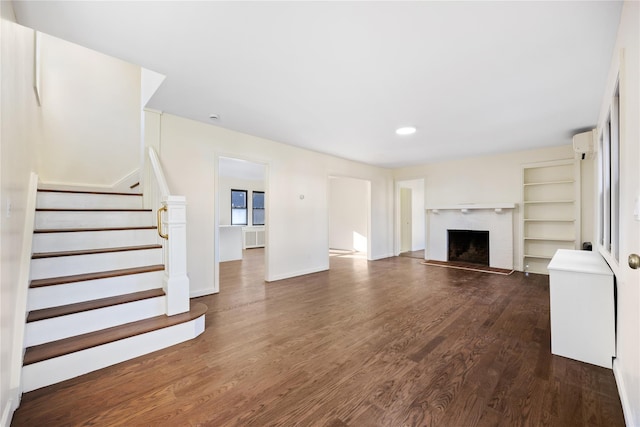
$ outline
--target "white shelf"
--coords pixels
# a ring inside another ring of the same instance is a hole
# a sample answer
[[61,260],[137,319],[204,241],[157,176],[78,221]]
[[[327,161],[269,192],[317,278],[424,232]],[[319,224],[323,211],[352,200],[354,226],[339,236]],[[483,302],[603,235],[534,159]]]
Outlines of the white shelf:
[[525,183],[522,185],[527,186],[548,185],[563,184],[571,184],[575,182],[574,180],[564,180],[560,181],[555,181],[539,182],[535,182]]
[[539,255],[525,254],[524,257],[527,258],[545,259],[551,260],[553,256]]
[[576,249],[580,239],[580,163],[573,159],[523,165],[522,184],[522,192],[523,210],[521,226],[521,248],[524,270],[531,272],[548,274],[547,266],[558,249]]
[[524,221],[527,222],[574,222],[577,220],[573,219],[543,219],[529,218],[525,218]]
[[525,200],[524,203],[527,204],[551,204],[558,203],[556,204],[565,203],[573,203],[576,201],[574,200],[533,200],[529,201]]
[[539,241],[545,241],[566,242],[574,242],[577,240],[574,238],[559,238],[539,237],[524,237],[524,240]]

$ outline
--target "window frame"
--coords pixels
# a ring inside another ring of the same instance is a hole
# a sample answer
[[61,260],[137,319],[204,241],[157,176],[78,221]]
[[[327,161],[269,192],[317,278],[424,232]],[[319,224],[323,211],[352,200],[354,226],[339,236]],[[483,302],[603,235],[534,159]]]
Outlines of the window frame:
[[[265,213],[265,192],[263,191],[252,191],[252,200],[251,198],[252,204],[251,208],[252,214],[252,225],[257,226],[264,226],[266,222]],[[255,218],[255,210],[259,210],[263,211],[263,219],[262,223],[256,223]],[[255,205],[255,200],[254,198],[256,194],[261,194],[262,196],[262,208],[256,208]]]
[[[231,189],[230,195],[230,199],[231,215],[230,222],[232,226],[248,226],[248,191],[239,189]],[[234,207],[233,201],[234,197],[234,193],[244,193],[244,200],[245,202],[244,207]],[[236,222],[234,220],[234,211],[244,211],[244,223]]]
[[620,251],[619,238],[620,210],[620,114],[619,80],[617,80],[606,118],[600,129],[599,138],[598,174],[599,178],[598,201],[600,217],[598,221],[598,239],[600,248],[617,262],[619,262]]

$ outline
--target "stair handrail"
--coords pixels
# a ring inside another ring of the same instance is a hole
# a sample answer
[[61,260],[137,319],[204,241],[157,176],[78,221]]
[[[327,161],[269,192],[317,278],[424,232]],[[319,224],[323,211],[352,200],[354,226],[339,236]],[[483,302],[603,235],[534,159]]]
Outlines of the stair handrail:
[[189,311],[189,279],[187,275],[186,248],[186,197],[171,194],[157,153],[153,147],[148,147],[148,157],[152,172],[149,177],[155,186],[145,185],[145,190],[149,204],[146,206],[157,210],[157,221],[158,233],[162,240],[165,267],[163,279],[163,286],[166,296],[167,305],[166,310],[167,315],[173,315]]
[[170,195],[169,189],[167,184],[166,179],[157,154],[153,147],[148,147],[149,160],[151,164],[154,177],[160,190],[160,195],[162,199]]

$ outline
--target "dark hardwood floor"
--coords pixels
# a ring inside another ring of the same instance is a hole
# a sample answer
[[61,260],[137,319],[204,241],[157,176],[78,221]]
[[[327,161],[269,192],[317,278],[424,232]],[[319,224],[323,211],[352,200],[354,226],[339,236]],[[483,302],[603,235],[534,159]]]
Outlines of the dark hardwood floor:
[[423,265],[417,259],[398,257],[372,262],[352,257],[331,256],[331,271],[270,283],[263,283],[262,250],[246,250],[244,260],[221,264],[221,294],[197,299],[208,305],[205,333],[195,340],[24,395],[12,426],[104,425],[195,426],[518,426],[623,426],[624,421],[612,371],[550,354],[548,277],[517,273],[505,276]]

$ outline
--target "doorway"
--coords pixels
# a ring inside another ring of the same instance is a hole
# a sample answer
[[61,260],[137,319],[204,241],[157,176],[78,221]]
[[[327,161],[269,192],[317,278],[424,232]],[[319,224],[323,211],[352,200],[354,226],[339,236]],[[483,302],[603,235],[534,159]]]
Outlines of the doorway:
[[267,172],[268,168],[266,164],[238,158],[220,156],[217,160],[217,179],[215,184],[216,202],[216,233],[215,244],[216,264],[215,287],[218,292],[226,279],[237,281],[237,277],[228,277],[229,272],[251,270],[254,276],[266,277],[266,260],[268,256],[267,241],[268,212],[267,205]]
[[425,259],[426,223],[424,196],[424,179],[403,180],[396,182],[396,197],[395,252],[395,256],[403,256],[421,259]]
[[370,213],[371,183],[367,180],[353,178],[330,176],[329,181],[329,204],[328,239],[330,256],[339,256],[369,259],[371,252],[370,225]]

